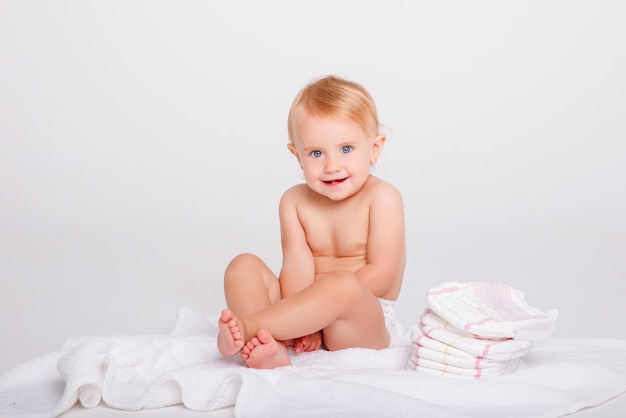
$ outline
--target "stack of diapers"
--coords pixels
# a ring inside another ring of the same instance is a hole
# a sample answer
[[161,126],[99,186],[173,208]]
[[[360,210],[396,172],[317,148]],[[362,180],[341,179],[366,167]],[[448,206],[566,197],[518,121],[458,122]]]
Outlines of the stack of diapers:
[[426,299],[427,306],[419,321],[414,327],[411,334],[411,354],[408,364],[408,369],[431,375],[477,379],[491,377],[509,373],[517,367],[520,358],[530,350],[533,342],[546,338],[553,332],[558,314],[558,310],[542,311],[526,303],[524,293],[504,284],[476,282],[467,283],[449,282],[429,290]]

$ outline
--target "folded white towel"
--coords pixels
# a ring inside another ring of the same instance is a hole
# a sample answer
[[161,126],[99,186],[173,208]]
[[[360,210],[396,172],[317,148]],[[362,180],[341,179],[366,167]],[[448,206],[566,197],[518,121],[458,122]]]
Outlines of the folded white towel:
[[490,338],[499,339],[510,338],[530,340],[536,341],[547,337],[553,332],[558,313],[556,309],[544,312],[526,303],[524,293],[504,284],[494,283],[473,282],[469,283],[449,282],[429,290],[426,299],[427,304],[430,309],[458,329],[480,338]]
[[334,352],[320,351],[296,355],[298,365],[269,370],[250,370],[238,362],[221,358],[216,348],[215,329],[204,319],[187,309],[182,309],[174,334],[170,335],[112,336],[73,338],[60,350],[16,367],[0,375],[0,416],[4,418],[51,418],[63,414],[78,398],[86,406],[94,406],[101,402],[111,407],[132,410],[160,407],[180,402],[190,409],[207,411],[235,404],[236,416],[281,418],[343,416],[376,417],[384,416],[405,417],[426,416],[436,418],[501,418],[559,417],[601,403],[626,391],[626,340],[560,339],[537,343],[514,373],[477,381],[431,378],[429,372],[441,376],[441,371],[426,368],[418,373],[404,369],[411,353],[409,344],[382,350],[351,349]]

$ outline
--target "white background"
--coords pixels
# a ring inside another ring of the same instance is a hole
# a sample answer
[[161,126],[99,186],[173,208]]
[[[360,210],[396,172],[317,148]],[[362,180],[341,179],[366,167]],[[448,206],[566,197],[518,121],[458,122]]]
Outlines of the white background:
[[286,115],[294,95],[309,79],[331,73],[362,83],[375,96],[381,120],[391,133],[375,174],[399,187],[405,198],[408,262],[397,314],[406,327],[412,326],[422,311],[427,290],[446,281],[500,281],[525,292],[529,303],[541,309],[560,308],[556,336],[625,337],[624,314],[626,271],[626,4],[607,1],[368,1],[264,2],[172,1],[0,1],[0,371],[57,348],[70,336],[167,333],[180,306],[187,305],[207,316],[217,315],[223,306],[222,273],[229,260],[239,252],[256,252],[277,272],[281,261],[277,211],[278,198],[288,186],[302,181],[298,165],[287,150]]

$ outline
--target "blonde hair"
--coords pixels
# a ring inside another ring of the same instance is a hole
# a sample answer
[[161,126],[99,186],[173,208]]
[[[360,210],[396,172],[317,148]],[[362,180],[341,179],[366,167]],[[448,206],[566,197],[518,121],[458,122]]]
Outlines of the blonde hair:
[[366,132],[378,133],[379,123],[375,103],[372,97],[364,87],[357,83],[349,81],[333,75],[329,75],[310,82],[298,93],[291,106],[288,117],[288,133],[290,142],[294,143],[294,131],[297,117],[303,112],[311,116],[324,117],[330,117],[350,120],[356,123]]

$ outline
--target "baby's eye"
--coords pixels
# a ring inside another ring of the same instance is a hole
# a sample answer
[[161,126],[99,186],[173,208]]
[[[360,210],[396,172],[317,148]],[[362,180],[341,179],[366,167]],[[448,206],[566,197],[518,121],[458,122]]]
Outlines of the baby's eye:
[[351,146],[343,146],[341,149],[341,153],[348,154],[346,153],[350,153],[353,149],[353,147]]
[[315,158],[318,158],[322,156],[322,152],[319,150],[315,150],[311,152],[311,156]]

